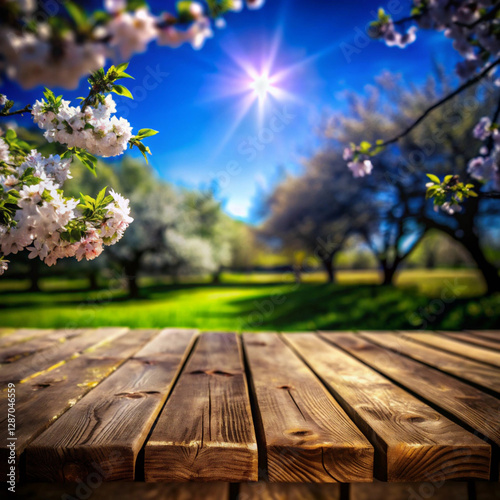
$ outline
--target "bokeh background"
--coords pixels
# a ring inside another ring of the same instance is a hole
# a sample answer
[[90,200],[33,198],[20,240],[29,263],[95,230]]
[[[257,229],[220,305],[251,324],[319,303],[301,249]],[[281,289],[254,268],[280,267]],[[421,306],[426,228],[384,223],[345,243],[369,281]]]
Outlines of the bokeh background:
[[[13,257],[10,271],[0,279],[1,326],[56,327],[123,325],[133,327],[181,326],[215,330],[408,329],[492,328],[500,326],[500,224],[498,200],[472,200],[464,212],[452,215],[435,211],[425,196],[425,173],[463,173],[481,145],[470,131],[498,100],[499,89],[485,81],[438,110],[408,137],[375,159],[373,176],[354,180],[341,155],[347,143],[392,137],[430,105],[459,84],[453,69],[460,57],[442,34],[422,32],[417,42],[402,50],[388,47],[365,34],[380,1],[335,2],[288,0],[268,0],[263,9],[226,16],[228,23],[198,52],[187,46],[173,50],[152,46],[146,53],[133,56],[128,70],[136,79],[129,86],[136,100],[120,99],[117,112],[138,128],[149,127],[161,132],[147,141],[153,153],[148,165],[133,152],[117,161],[99,162],[96,178],[81,165],[74,165],[64,190],[77,197],[81,191],[94,195],[107,185],[130,198],[134,222],[122,240],[93,262],[78,263],[68,260],[50,268],[24,256]],[[20,136],[37,144],[44,154],[54,151],[27,117],[12,122]],[[21,106],[41,97],[42,87],[26,90],[5,79],[0,90]],[[86,81],[73,91],[53,89],[71,99],[87,93]],[[162,10],[168,2],[150,1],[152,9]],[[401,13],[409,4],[401,1]]]

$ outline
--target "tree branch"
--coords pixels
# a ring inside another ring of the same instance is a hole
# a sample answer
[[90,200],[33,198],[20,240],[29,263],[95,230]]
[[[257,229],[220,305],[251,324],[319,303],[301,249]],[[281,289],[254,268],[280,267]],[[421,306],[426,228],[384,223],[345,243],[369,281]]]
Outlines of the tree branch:
[[500,191],[492,191],[490,192],[479,192],[478,195],[479,198],[490,199],[500,199]]
[[487,12],[484,16],[480,17],[475,21],[472,23],[468,24],[455,21],[454,23],[458,26],[463,27],[470,29],[474,28],[476,26],[482,22],[489,20],[494,18],[496,14],[500,9],[500,2],[497,2],[490,11]]
[[29,112],[31,113],[32,107],[31,109],[31,105],[26,105],[25,107],[21,109],[16,111],[6,112],[0,112],[0,117],[7,117],[22,114]]
[[456,96],[485,77],[494,67],[500,64],[500,58],[494,61],[490,64],[477,75],[463,84],[454,91],[449,94],[432,105],[423,112],[419,118],[418,118],[409,126],[399,134],[391,139],[384,142],[378,145],[380,147],[384,147],[397,142],[408,134],[426,118],[430,113]]

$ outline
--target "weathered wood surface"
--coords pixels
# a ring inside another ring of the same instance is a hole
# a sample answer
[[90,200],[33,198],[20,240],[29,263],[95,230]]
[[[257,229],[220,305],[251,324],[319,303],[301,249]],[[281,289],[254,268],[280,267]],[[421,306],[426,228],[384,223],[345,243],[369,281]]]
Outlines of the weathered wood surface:
[[328,341],[338,346],[399,384],[408,389],[444,412],[467,426],[472,432],[484,436],[500,448],[500,400],[473,387],[451,376],[395,353],[389,353],[384,349],[356,334],[338,334],[333,333],[321,335]]
[[49,329],[42,329],[22,328],[16,330],[8,335],[4,335],[0,336],[0,349],[8,347],[21,343],[29,341],[36,338],[42,337],[46,335],[50,335],[55,330]]
[[472,360],[466,359],[461,356],[437,350],[429,346],[411,341],[396,333],[385,333],[361,332],[360,335],[377,344],[390,350],[394,351],[431,366],[495,393],[495,395],[500,396],[500,370],[485,364]]
[[500,330],[471,330],[473,331],[468,332],[473,334],[476,336],[488,339],[495,341],[500,342]]
[[285,338],[299,353],[331,390],[349,415],[371,441],[375,448],[375,471],[378,478],[392,482],[449,479],[466,476],[471,478],[488,479],[490,474],[491,447],[483,441],[465,430],[361,362],[313,334],[286,334]]
[[103,470],[104,480],[134,480],[137,455],[169,393],[176,376],[188,354],[196,332],[192,330],[164,330],[124,364],[121,369],[111,375],[59,419],[26,449],[26,465],[27,475],[30,480],[75,482],[83,479],[94,470]]
[[244,334],[244,345],[249,367],[251,384],[262,423],[266,449],[268,477],[271,482],[350,482],[373,481],[373,448],[334,399],[311,371],[284,343],[276,334],[266,333],[256,334]]
[[85,330],[67,329],[69,330],[57,330],[51,331],[45,335],[35,337],[28,341],[14,344],[9,347],[4,347],[0,353],[0,367],[13,363],[27,356],[31,356],[57,344],[62,343],[85,332]]
[[215,480],[236,482],[258,480],[258,463],[257,446],[243,361],[240,338],[234,334],[206,333],[199,338],[193,352],[159,418],[145,448],[145,481],[162,481]]
[[[226,485],[202,491],[214,498],[282,498],[289,490],[279,482],[369,482],[373,475],[385,481],[422,481],[441,484],[444,479],[498,479],[500,448],[500,367],[495,363],[500,355],[498,331],[426,333],[420,332],[390,332],[275,334],[204,333],[199,336],[188,330],[129,330],[123,327],[69,332],[29,329],[9,331],[0,329],[0,383],[0,473],[7,472],[7,383],[16,382],[16,473],[21,480],[56,481],[83,481],[97,474],[100,481],[215,481],[244,482],[265,479],[270,485],[246,485],[230,493]],[[301,488],[303,495],[321,498],[323,488]],[[190,486],[167,489],[188,500]],[[331,495],[346,491],[332,483]]]
[[482,337],[464,332],[460,332],[440,331],[439,334],[445,335],[452,338],[463,342],[466,344],[472,344],[489,349],[500,351],[500,342],[490,339]]
[[35,339],[36,346],[30,354],[26,349],[27,344],[33,345],[30,341],[22,344],[18,344],[12,348],[6,349],[6,351],[12,353],[13,349],[23,349],[23,356],[17,361],[0,366],[0,383],[17,382],[24,382],[46,372],[48,370],[56,368],[68,360],[76,358],[80,355],[87,349],[100,343],[108,341],[126,331],[126,329],[110,328],[99,328],[90,330],[77,332],[69,337],[60,337],[57,341],[53,342],[46,348],[38,349],[36,348],[50,336]]
[[450,352],[473,360],[492,365],[500,369],[500,352],[493,351],[482,347],[471,345],[467,345],[461,342],[436,333],[414,333],[406,332],[402,334],[409,339],[429,345],[435,348]]
[[[136,330],[130,333],[125,329],[120,329],[121,335],[87,350],[83,355],[63,363],[59,367],[49,371],[16,386],[16,452],[18,459],[25,449],[27,445],[87,393],[110,374],[128,358],[141,348],[144,344],[158,332],[151,330]],[[7,402],[5,391],[0,402],[0,472],[3,474],[7,466]]]
[[333,484],[323,485],[299,484],[295,483],[281,484],[260,482],[258,483],[247,483],[240,486],[237,500],[340,500],[340,489],[339,485]]

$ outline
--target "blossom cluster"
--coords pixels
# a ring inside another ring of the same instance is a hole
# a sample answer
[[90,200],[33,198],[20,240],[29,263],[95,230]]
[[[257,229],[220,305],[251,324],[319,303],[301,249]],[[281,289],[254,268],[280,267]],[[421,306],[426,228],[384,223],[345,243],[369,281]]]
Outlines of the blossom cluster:
[[[103,66],[107,58],[121,57],[128,60],[133,54],[145,51],[149,43],[156,39],[158,45],[176,47],[188,42],[196,49],[201,48],[206,39],[213,36],[212,19],[217,27],[223,27],[225,22],[222,16],[227,10],[238,11],[243,8],[243,0],[230,0],[221,4],[210,2],[202,3],[194,1],[178,2],[176,15],[165,12],[154,16],[147,4],[131,9],[127,0],[104,0],[104,11],[99,11],[99,16],[88,16],[82,8],[73,2],[68,11],[73,23],[68,23],[64,12],[56,12],[59,23],[48,22],[55,14],[46,12],[33,1],[21,2],[6,0],[6,9],[10,5],[14,14],[0,20],[0,54],[7,75],[27,89],[40,84],[70,88],[76,88],[81,77]],[[264,0],[245,0],[248,9],[255,9],[264,5]],[[20,11],[22,16],[15,22],[8,21],[17,16]]]
[[447,0],[413,0],[412,15],[407,20],[413,20],[417,24],[410,27],[405,33],[401,33],[396,30],[395,23],[382,9],[379,13],[379,20],[375,22],[378,29],[378,36],[383,39],[389,46],[397,45],[403,47],[415,40],[417,27],[424,29],[431,29],[444,32],[445,36],[453,41],[453,46],[463,58],[456,66],[456,72],[460,78],[468,79],[500,55],[500,39],[497,34],[500,27],[500,20],[498,16],[498,3],[491,0],[464,0],[451,2]]
[[357,153],[353,147],[345,147],[343,153],[343,160],[348,161],[347,166],[351,171],[354,178],[363,177],[372,173],[373,165],[368,155]]
[[95,155],[106,157],[121,155],[126,149],[129,141],[132,136],[132,130],[130,124],[126,119],[117,117],[112,114],[116,112],[116,104],[109,93],[105,98],[103,103],[98,103],[96,107],[88,106],[82,111],[80,106],[72,107],[69,101],[61,100],[57,107],[49,105],[44,99],[38,100],[33,106],[32,113],[34,121],[41,129],[45,130],[44,136],[50,143],[55,141],[70,147],[76,147],[84,149]]
[[497,125],[493,123],[489,117],[483,117],[472,131],[475,138],[487,142],[480,149],[480,155],[472,159],[468,165],[468,173],[475,179],[484,182],[492,181],[496,189],[500,189],[500,132]]
[[[0,226],[0,275],[4,273],[8,266],[8,261],[4,257],[25,250],[29,251],[30,260],[37,257],[50,266],[56,263],[60,258],[75,257],[79,261],[83,259],[92,260],[102,252],[103,246],[117,243],[132,220],[127,200],[112,190],[106,198],[103,193],[92,203],[87,200],[86,205],[80,205],[80,200],[64,197],[61,190],[63,182],[70,177],[69,167],[71,158],[64,159],[55,154],[45,158],[37,150],[32,150],[18,168],[3,167],[0,176],[0,199],[11,208],[7,216],[4,212]],[[0,139],[1,145],[6,143]]]

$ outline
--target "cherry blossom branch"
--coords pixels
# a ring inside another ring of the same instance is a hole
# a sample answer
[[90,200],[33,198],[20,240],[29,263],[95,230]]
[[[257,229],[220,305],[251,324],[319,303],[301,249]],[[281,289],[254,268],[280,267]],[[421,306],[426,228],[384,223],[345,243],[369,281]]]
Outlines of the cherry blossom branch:
[[470,29],[474,28],[476,26],[482,22],[487,21],[494,18],[495,17],[497,12],[500,11],[500,2],[497,2],[492,8],[492,9],[472,23],[469,24],[456,21],[455,22],[456,25],[462,27]]
[[478,194],[478,198],[495,199],[500,199],[500,191],[492,191],[490,192],[483,192],[485,193],[479,192]]
[[31,105],[26,105],[25,107],[19,110],[13,111],[1,112],[0,110],[0,117],[6,117],[23,114],[28,112],[31,113],[32,109]]
[[409,126],[399,134],[391,139],[377,145],[382,148],[395,143],[407,135],[436,109],[481,80],[496,66],[500,64],[500,57],[483,69],[480,73],[463,84],[455,90],[429,107]]

